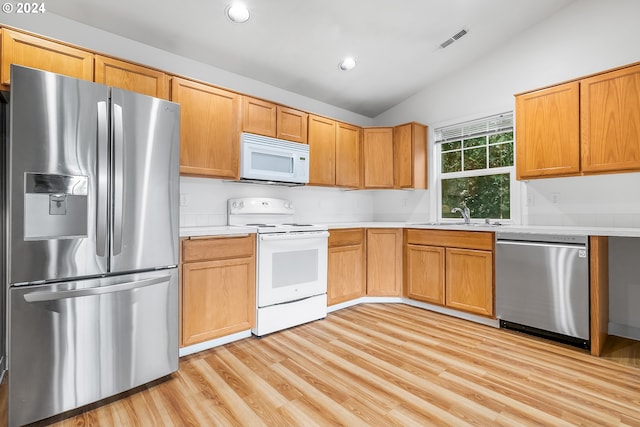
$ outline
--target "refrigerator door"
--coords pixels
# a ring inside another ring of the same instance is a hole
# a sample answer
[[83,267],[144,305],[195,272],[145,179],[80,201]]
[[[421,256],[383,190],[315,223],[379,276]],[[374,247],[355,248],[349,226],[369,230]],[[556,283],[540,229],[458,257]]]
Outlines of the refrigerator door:
[[111,122],[112,138],[113,203],[111,251],[112,255],[110,271],[115,272],[141,270],[178,264],[179,194],[179,118],[180,110],[178,104],[118,89],[112,88]]
[[178,270],[174,268],[151,272],[61,283],[57,284],[14,287],[10,288],[9,426],[24,425],[105,398],[164,376],[178,369]]
[[106,188],[101,199],[98,195],[98,187],[107,185],[108,87],[33,69],[11,65],[11,87],[8,165],[9,169],[8,200],[9,283],[13,284],[62,278],[95,275],[107,272],[108,253],[107,238],[107,209],[98,212],[97,205],[106,205]]

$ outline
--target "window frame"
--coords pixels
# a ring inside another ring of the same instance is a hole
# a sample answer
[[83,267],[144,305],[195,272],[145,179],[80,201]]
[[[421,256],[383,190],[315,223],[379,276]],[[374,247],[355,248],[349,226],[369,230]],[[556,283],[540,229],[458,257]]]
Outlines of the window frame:
[[[454,222],[458,222],[463,218],[448,218],[442,216],[442,179],[448,179],[463,178],[503,174],[509,173],[510,197],[510,219],[490,218],[492,222],[498,221],[502,224],[515,224],[520,223],[521,203],[521,184],[516,178],[515,156],[516,152],[515,118],[512,129],[513,135],[513,151],[514,159],[512,166],[506,166],[491,168],[476,169],[465,171],[442,173],[442,144],[450,141],[436,142],[436,132],[441,129],[464,124],[464,123],[487,119],[505,114],[513,114],[513,112],[504,112],[506,113],[484,115],[470,120],[452,120],[450,124],[434,127],[433,150],[435,164],[434,171],[436,221],[441,223]],[[485,218],[475,218],[471,217],[471,222],[484,222]],[[462,140],[473,138],[474,134],[466,138],[462,136],[460,138],[462,148]],[[487,132],[487,134],[498,133],[502,132]],[[487,143],[487,152],[489,145],[488,140]],[[465,161],[463,156],[461,162]]]

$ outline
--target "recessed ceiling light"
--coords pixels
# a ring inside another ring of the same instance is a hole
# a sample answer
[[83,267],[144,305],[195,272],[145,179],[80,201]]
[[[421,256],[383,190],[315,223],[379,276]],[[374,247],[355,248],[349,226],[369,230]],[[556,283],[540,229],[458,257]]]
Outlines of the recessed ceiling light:
[[229,5],[226,10],[226,15],[232,22],[237,23],[244,23],[249,19],[250,15],[249,8],[248,10],[247,6],[241,3],[236,2]]
[[338,65],[339,69],[343,71],[347,71],[351,70],[356,67],[356,62],[354,58],[352,57],[345,57]]

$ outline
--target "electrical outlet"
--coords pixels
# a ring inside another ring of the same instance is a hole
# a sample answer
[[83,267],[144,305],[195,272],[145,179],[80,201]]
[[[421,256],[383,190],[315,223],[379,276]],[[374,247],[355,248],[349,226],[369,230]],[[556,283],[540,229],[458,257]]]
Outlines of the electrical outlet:
[[185,193],[181,193],[180,196],[180,205],[181,207],[185,207],[188,205],[188,201],[187,194]]
[[535,206],[535,197],[533,193],[528,193],[527,196],[527,206]]
[[555,204],[556,205],[560,203],[560,194],[558,193],[553,193],[552,192],[551,197],[552,204]]

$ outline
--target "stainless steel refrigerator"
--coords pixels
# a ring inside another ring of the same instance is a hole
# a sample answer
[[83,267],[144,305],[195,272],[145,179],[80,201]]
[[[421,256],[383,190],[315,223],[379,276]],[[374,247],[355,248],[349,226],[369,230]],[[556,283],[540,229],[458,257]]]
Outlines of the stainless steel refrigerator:
[[6,188],[6,280],[8,284],[8,323],[9,425],[21,425],[88,404],[170,374],[178,369],[178,332],[179,104],[64,76],[13,65],[11,71],[11,87],[9,103],[9,141],[4,176]]

